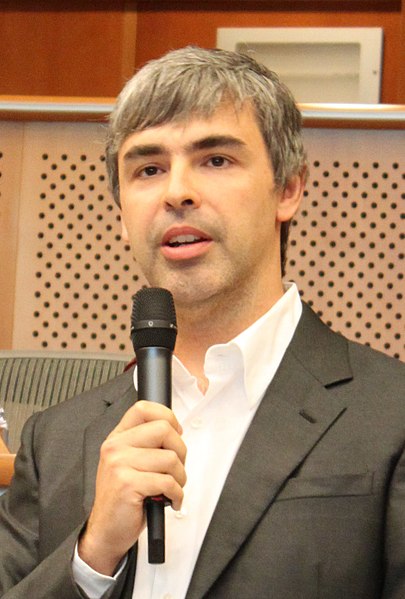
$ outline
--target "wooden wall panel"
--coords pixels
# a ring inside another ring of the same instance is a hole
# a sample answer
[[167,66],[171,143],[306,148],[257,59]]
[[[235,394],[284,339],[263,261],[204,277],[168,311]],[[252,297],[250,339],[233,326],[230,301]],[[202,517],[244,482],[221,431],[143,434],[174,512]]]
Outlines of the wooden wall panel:
[[315,27],[384,27],[384,58],[382,103],[405,103],[405,82],[400,83],[404,67],[403,56],[399,50],[403,41],[403,31],[401,23],[401,12],[393,10],[387,11],[344,11],[334,12],[330,11],[300,10],[288,11],[265,9],[250,10],[249,2],[245,3],[245,11],[239,6],[239,10],[233,10],[228,5],[227,9],[218,7],[218,3],[202,3],[209,8],[192,9],[186,4],[177,2],[176,6],[183,5],[183,8],[167,10],[168,2],[164,10],[161,2],[155,3],[141,0],[138,4],[138,21],[136,55],[136,63],[139,67],[148,60],[155,58],[172,48],[178,48],[191,43],[206,47],[213,47],[216,43],[216,30],[220,27],[286,27],[290,26]]
[[12,343],[15,296],[15,286],[18,240],[18,231],[21,181],[22,175],[22,164],[24,125],[20,123],[2,123],[1,128],[0,161],[0,304],[1,308],[0,317],[0,348],[11,347]]
[[158,56],[170,49],[192,43],[207,47],[215,46],[217,27],[302,26],[319,27],[338,26],[383,27],[385,35],[383,85],[383,103],[405,103],[405,67],[403,59],[405,27],[405,0],[277,0],[201,0],[197,3],[185,0],[99,0],[95,3],[89,0],[6,0],[1,3],[0,34],[0,56],[8,58],[0,64],[0,94],[16,95],[77,96],[116,96],[124,82],[134,71],[135,63],[138,67],[147,60]]
[[91,9],[88,2],[82,2],[80,7],[73,1],[68,8],[56,2],[34,3],[31,7],[29,2],[9,2],[5,9],[3,2],[0,23],[0,55],[8,58],[0,63],[0,94],[25,95],[115,96],[120,90],[125,79],[132,74],[134,67],[136,27],[136,12],[131,1],[121,0],[113,11],[109,2],[101,2],[100,6]]
[[397,86],[397,98],[405,98],[405,0],[403,1],[401,15],[400,33],[398,47],[397,51],[399,55],[400,59],[400,67],[398,75]]

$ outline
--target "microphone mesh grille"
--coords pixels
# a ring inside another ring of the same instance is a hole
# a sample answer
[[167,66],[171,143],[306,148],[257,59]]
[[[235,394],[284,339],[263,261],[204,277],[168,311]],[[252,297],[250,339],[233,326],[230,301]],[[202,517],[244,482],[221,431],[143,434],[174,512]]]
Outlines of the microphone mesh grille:
[[[143,288],[136,293],[133,298],[133,305],[131,321],[131,338],[135,351],[140,348],[145,347],[165,347],[171,350],[175,349],[174,348],[177,332],[177,325],[174,301],[172,295],[168,290],[161,288]],[[154,321],[154,326],[145,326],[145,322]]]
[[142,320],[164,320],[176,325],[176,316],[174,302],[172,294],[168,290],[161,288],[143,288],[136,293],[133,298],[132,323]]

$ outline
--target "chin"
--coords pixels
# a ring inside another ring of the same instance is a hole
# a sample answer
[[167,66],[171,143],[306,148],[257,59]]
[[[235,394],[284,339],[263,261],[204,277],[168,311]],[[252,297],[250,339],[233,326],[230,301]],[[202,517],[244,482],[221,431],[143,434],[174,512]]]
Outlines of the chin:
[[161,282],[160,286],[166,288],[172,293],[174,300],[176,306],[183,308],[190,309],[195,308],[199,305],[204,303],[212,298],[215,293],[212,287],[208,282],[182,281],[173,281],[167,280]]
[[202,292],[193,285],[189,283],[185,285],[175,285],[169,288],[173,296],[176,305],[190,308],[203,301],[207,299],[207,294]]
[[180,307],[189,308],[195,308],[202,304],[209,302],[235,288],[234,282],[228,274],[216,273],[206,268],[202,269],[198,272],[193,268],[175,271],[155,270],[152,276],[146,277],[151,286],[164,288],[168,290],[172,293],[175,304]]

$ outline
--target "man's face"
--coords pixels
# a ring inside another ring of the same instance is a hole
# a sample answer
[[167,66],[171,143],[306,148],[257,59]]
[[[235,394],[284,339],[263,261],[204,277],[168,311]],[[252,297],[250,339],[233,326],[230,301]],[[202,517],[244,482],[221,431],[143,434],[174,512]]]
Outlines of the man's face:
[[133,133],[125,141],[119,151],[119,177],[124,239],[130,242],[136,260],[151,285],[167,288],[172,292],[177,305],[189,306],[212,300],[231,300],[234,294],[280,294],[279,226],[281,221],[291,218],[296,208],[289,197],[293,191],[281,192],[275,189],[273,171],[263,139],[250,106],[246,105],[238,112],[229,104],[221,106],[209,119],[196,117],[181,123],[170,123]]

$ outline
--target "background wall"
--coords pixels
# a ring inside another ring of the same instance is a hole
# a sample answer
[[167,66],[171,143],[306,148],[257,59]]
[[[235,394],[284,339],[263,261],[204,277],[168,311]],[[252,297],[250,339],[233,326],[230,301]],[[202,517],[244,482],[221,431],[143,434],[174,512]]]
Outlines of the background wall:
[[[405,103],[405,86],[404,67],[405,46],[404,7],[401,3],[386,1],[380,5],[371,1],[361,3],[357,2],[308,2],[301,0],[294,2],[257,2],[247,0],[243,2],[199,2],[199,10],[190,9],[190,2],[155,2],[145,0],[139,3],[136,54],[137,63],[142,64],[147,60],[161,54],[170,48],[180,47],[192,42],[205,47],[213,47],[216,43],[216,29],[222,27],[384,27],[384,62],[382,86],[382,103]],[[166,10],[169,4],[176,5],[178,9]]]
[[[132,352],[128,344],[129,297],[145,282],[120,237],[119,215],[107,191],[103,160],[103,127],[96,123],[47,123],[2,121],[0,131],[0,347]],[[382,27],[384,31],[383,103],[405,103],[405,2],[400,0],[226,0],[190,2],[185,1],[123,0],[6,0],[0,4],[0,55],[0,95],[84,96],[113,97],[138,66],[170,49],[193,43],[208,47],[215,45],[217,27],[355,26]],[[403,131],[306,129],[311,165],[311,177],[303,210],[292,227],[288,275],[296,279],[305,297],[332,327],[390,354],[404,358],[403,293],[403,235],[399,230],[401,203],[404,198]]]
[[[103,152],[104,126],[92,123],[27,123],[0,123],[0,198],[12,198],[17,214],[13,227],[4,232],[14,251],[3,255],[4,263],[16,268],[4,283],[8,303],[2,298],[0,326],[0,346],[26,349],[132,353],[129,335],[131,297],[145,281],[129,249],[121,239],[119,212],[107,190]],[[291,229],[287,277],[296,281],[304,297],[330,326],[353,339],[366,343],[391,355],[405,359],[403,306],[404,272],[403,233],[399,225],[403,200],[404,163],[401,157],[404,141],[404,131],[305,129],[305,137],[311,172],[302,208]]]
[[217,27],[340,27],[382,27],[384,31],[384,59],[382,101],[386,103],[405,103],[405,0],[399,0],[255,0],[201,0],[197,3],[183,0],[97,0],[6,0],[1,3],[0,36],[0,55],[8,58],[0,64],[0,94],[83,96],[115,96],[136,67],[170,49],[193,43],[206,47],[215,46]]
[[20,95],[73,96],[115,96],[122,86],[123,81],[133,73],[135,66],[135,48],[137,28],[137,14],[134,2],[129,0],[98,0],[94,2],[87,0],[7,0],[0,2],[0,56],[8,58],[0,64],[0,94]]

